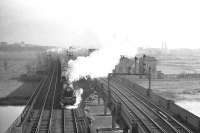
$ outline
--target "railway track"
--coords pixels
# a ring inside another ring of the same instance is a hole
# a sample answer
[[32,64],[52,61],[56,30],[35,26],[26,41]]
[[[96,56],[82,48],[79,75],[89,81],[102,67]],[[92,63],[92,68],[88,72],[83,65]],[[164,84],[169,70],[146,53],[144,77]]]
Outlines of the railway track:
[[46,81],[45,80],[47,79],[42,79],[44,80],[41,80],[39,84],[35,90],[33,94],[28,101],[21,115],[21,121],[19,125],[19,126],[23,124],[24,121],[26,121],[26,117],[30,115],[30,113],[33,108],[33,104],[31,103],[34,103],[36,99],[35,97],[37,96],[40,91],[42,87]]
[[[39,84],[36,88],[34,92],[30,98],[29,99],[24,109],[17,119],[16,119],[10,127],[6,132],[7,133],[11,133],[13,132],[13,128],[16,126],[17,127],[22,127],[22,132],[24,133],[27,127],[27,120],[28,122],[30,121],[32,116],[34,115],[33,112],[34,103],[35,103],[37,98],[39,94],[39,92],[41,92],[42,87],[46,86],[48,81],[48,79],[47,78],[43,78],[45,79],[41,80]],[[20,122],[16,122],[19,121],[20,118]],[[50,76],[50,75],[51,74],[47,75]]]
[[39,110],[37,116],[31,129],[31,133],[46,133],[50,131],[51,120],[52,116],[52,112],[55,94],[56,87],[55,86],[57,79],[58,66],[56,66],[50,79],[49,82],[47,82],[48,89],[47,92],[45,88],[42,89],[42,92],[40,92],[40,96],[37,98],[36,107],[34,108]]
[[[147,118],[141,114],[141,112],[134,108],[134,107],[131,102],[127,99],[129,98],[123,98],[125,97],[118,92],[120,91],[112,91],[110,95],[114,97],[116,101],[120,101],[122,104],[123,107],[123,104],[130,114],[132,114],[133,120],[137,123],[140,130],[142,130],[143,133],[158,133],[162,132],[162,128],[161,130],[160,127],[156,127],[158,126],[153,124],[155,123],[153,123]],[[105,84],[106,85],[107,85],[107,81],[103,80],[100,81]]]
[[87,120],[86,119],[84,112],[82,109],[77,109],[79,108],[73,110],[75,119],[77,124],[77,129],[78,129],[77,133],[88,133],[89,131],[89,127],[88,129],[89,124]]
[[74,110],[69,110],[61,108],[59,101],[62,88],[60,85],[60,79],[61,71],[60,62],[56,61],[52,63],[52,67],[47,77],[39,83],[38,87],[35,90],[33,94],[28,101],[25,108],[19,117],[19,119],[21,119],[20,123],[15,126],[13,124],[13,128],[9,128],[9,130],[5,133],[10,133],[15,132],[14,126],[15,127],[21,127],[22,131],[22,133],[72,133],[89,133],[84,129],[85,127],[84,126],[78,123],[77,114],[78,113]]
[[52,111],[53,109],[55,91],[56,87],[54,86],[56,81],[57,81],[57,76],[59,67],[57,66],[59,65],[57,61],[56,60],[53,64],[52,62],[52,67],[48,75],[45,79],[41,81],[35,90],[33,94],[28,101],[25,108],[19,117],[21,119],[20,123],[15,126],[12,127],[10,131],[9,129],[9,133],[15,132],[14,127],[21,127],[22,133],[29,133],[48,132],[51,124]]
[[[126,85],[121,82],[119,81],[121,80],[114,79],[116,80],[112,80],[116,82],[114,83],[117,84],[122,87],[134,97],[144,105],[148,108],[155,112],[155,113],[160,114],[158,115],[167,121],[167,122],[171,123],[172,126],[176,128],[178,132],[183,133],[191,133],[193,132],[178,121],[165,111],[160,108],[156,105],[154,104],[145,97],[137,92],[133,89],[132,88],[131,86]],[[123,87],[122,84],[125,86],[127,87]]]
[[[176,121],[172,121],[173,119],[170,120],[170,121],[166,119],[164,113],[161,115],[161,110],[159,110],[160,112],[159,114],[156,110],[153,110],[156,108],[152,108],[153,105],[151,106],[143,99],[138,98],[132,91],[127,89],[118,82],[120,81],[115,81],[115,83],[111,82],[110,83],[110,87],[112,91],[111,95],[112,95],[125,105],[128,109],[134,116],[136,118],[134,118],[137,122],[140,128],[142,128],[143,132],[163,133],[186,133],[191,132],[181,125],[180,124],[176,125],[174,124],[177,124]],[[107,85],[107,81],[104,79],[99,80],[106,85]]]
[[[45,90],[46,92],[48,88],[48,83],[49,83],[53,75],[51,74],[49,74],[47,78],[46,78],[41,82],[36,90],[29,101],[28,102],[25,108],[25,112],[24,110],[22,114],[23,114],[24,118],[22,121],[21,125],[18,125],[22,127],[22,132],[24,133],[31,132],[30,128],[31,130],[33,128],[36,126],[39,119],[39,118],[41,111],[41,105],[44,101],[45,94]],[[41,95],[42,93],[43,95],[43,96]]]
[[78,133],[78,129],[76,121],[73,110],[64,109],[62,110],[63,112],[63,124],[64,128],[63,132],[66,133]]

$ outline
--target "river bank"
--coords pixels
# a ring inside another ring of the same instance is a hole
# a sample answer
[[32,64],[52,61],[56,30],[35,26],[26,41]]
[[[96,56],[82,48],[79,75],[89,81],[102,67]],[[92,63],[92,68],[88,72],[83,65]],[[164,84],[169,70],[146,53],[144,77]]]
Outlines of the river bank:
[[23,84],[13,91],[8,94],[7,96],[3,97],[0,98],[0,105],[5,105],[3,106],[12,105],[25,105],[30,96],[32,95],[34,91],[38,84],[38,82],[24,82]]

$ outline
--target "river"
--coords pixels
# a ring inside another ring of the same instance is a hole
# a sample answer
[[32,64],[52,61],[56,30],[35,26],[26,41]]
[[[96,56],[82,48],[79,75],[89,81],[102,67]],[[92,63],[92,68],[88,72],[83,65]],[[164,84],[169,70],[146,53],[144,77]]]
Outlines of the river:
[[12,122],[16,121],[15,120],[20,114],[23,110],[24,108],[24,106],[0,106],[0,131],[1,133],[5,132],[12,123]]
[[177,101],[176,104],[189,111],[199,117],[200,117],[200,101],[194,100],[190,101],[188,100],[185,100],[181,101]]

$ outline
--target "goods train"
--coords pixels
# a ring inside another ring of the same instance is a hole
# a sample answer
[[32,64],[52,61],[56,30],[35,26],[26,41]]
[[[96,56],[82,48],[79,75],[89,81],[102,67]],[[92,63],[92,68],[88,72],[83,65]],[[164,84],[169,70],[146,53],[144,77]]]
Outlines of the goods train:
[[61,76],[61,81],[62,87],[61,96],[60,103],[62,107],[64,107],[68,105],[73,105],[76,101],[76,97],[74,93],[74,89],[72,84],[70,84],[68,80],[67,80],[65,76]]

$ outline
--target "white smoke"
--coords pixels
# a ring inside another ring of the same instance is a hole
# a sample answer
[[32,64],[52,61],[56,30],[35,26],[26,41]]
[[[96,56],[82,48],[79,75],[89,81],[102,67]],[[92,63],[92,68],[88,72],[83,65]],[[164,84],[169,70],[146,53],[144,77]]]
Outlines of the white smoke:
[[65,107],[68,109],[74,109],[78,108],[78,107],[82,100],[82,97],[81,97],[83,93],[83,89],[81,88],[78,89],[73,91],[76,91],[74,92],[76,97],[76,101],[74,105],[69,105]]
[[107,74],[112,72],[112,71],[118,63],[121,55],[124,55],[130,57],[134,57],[136,53],[136,46],[128,41],[129,40],[121,41],[116,39],[112,40],[114,41],[106,42],[107,45],[103,45],[100,49],[92,53],[90,56],[86,57],[79,57],[75,60],[74,61],[70,60],[69,63],[69,64],[71,68],[70,77],[70,81],[78,80],[80,77],[84,77],[90,74],[91,78],[103,77],[109,75]]

